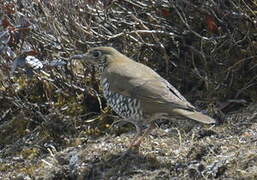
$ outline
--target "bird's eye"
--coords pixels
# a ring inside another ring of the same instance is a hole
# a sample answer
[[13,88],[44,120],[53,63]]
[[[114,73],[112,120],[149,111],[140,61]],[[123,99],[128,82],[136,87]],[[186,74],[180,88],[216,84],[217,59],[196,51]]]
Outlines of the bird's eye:
[[92,54],[94,58],[97,58],[101,56],[102,55],[101,51],[93,51]]

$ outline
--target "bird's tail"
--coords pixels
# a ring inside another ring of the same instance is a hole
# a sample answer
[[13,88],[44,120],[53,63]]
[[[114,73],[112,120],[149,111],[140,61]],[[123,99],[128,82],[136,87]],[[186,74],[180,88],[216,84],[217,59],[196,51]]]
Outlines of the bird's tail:
[[201,122],[207,124],[211,124],[216,123],[215,119],[212,118],[207,115],[202,114],[201,112],[191,111],[183,109],[181,109],[175,108],[177,109],[173,109],[173,113],[174,112],[178,114],[186,117],[190,119],[197,120],[195,121]]

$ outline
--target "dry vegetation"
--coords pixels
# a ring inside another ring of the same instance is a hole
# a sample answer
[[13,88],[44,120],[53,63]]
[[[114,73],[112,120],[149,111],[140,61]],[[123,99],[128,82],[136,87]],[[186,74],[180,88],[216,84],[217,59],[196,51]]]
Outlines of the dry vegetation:
[[[226,178],[237,179],[257,179],[257,173],[257,90],[257,1],[237,0],[197,0],[193,1],[157,0],[65,0],[61,1],[39,0],[0,0],[0,175],[0,179],[173,179],[222,179]],[[118,158],[126,149],[134,134],[131,125],[110,128],[112,123],[117,117],[106,105],[99,88],[97,70],[85,63],[73,59],[84,53],[89,48],[101,45],[113,46],[128,56],[153,68],[176,87],[194,104],[219,120],[220,124],[214,127],[204,126],[191,121],[183,122],[159,122],[160,126],[143,142],[140,152],[131,154],[118,161]]]

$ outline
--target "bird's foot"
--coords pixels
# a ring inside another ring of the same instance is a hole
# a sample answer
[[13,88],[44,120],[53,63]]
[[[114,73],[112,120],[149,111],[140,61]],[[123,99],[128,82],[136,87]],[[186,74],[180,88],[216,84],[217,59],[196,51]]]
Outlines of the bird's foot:
[[142,135],[141,132],[142,134],[141,130],[139,131],[137,135],[133,140],[128,149],[123,153],[122,154],[117,160],[118,161],[125,158],[128,155],[134,154],[138,154],[139,152],[140,145],[144,138],[145,137],[150,133],[155,126],[154,122],[153,124],[152,122],[150,125]]

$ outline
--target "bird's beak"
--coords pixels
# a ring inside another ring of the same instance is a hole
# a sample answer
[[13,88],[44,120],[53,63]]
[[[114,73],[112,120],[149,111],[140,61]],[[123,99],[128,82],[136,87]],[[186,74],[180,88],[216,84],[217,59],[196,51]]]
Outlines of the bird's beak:
[[81,60],[85,59],[86,55],[87,54],[77,54],[73,56],[69,59]]
[[78,54],[71,57],[71,59],[80,60],[85,60],[87,62],[94,64],[96,64],[96,62],[92,60],[92,58],[90,54],[88,53],[84,53],[86,54]]

